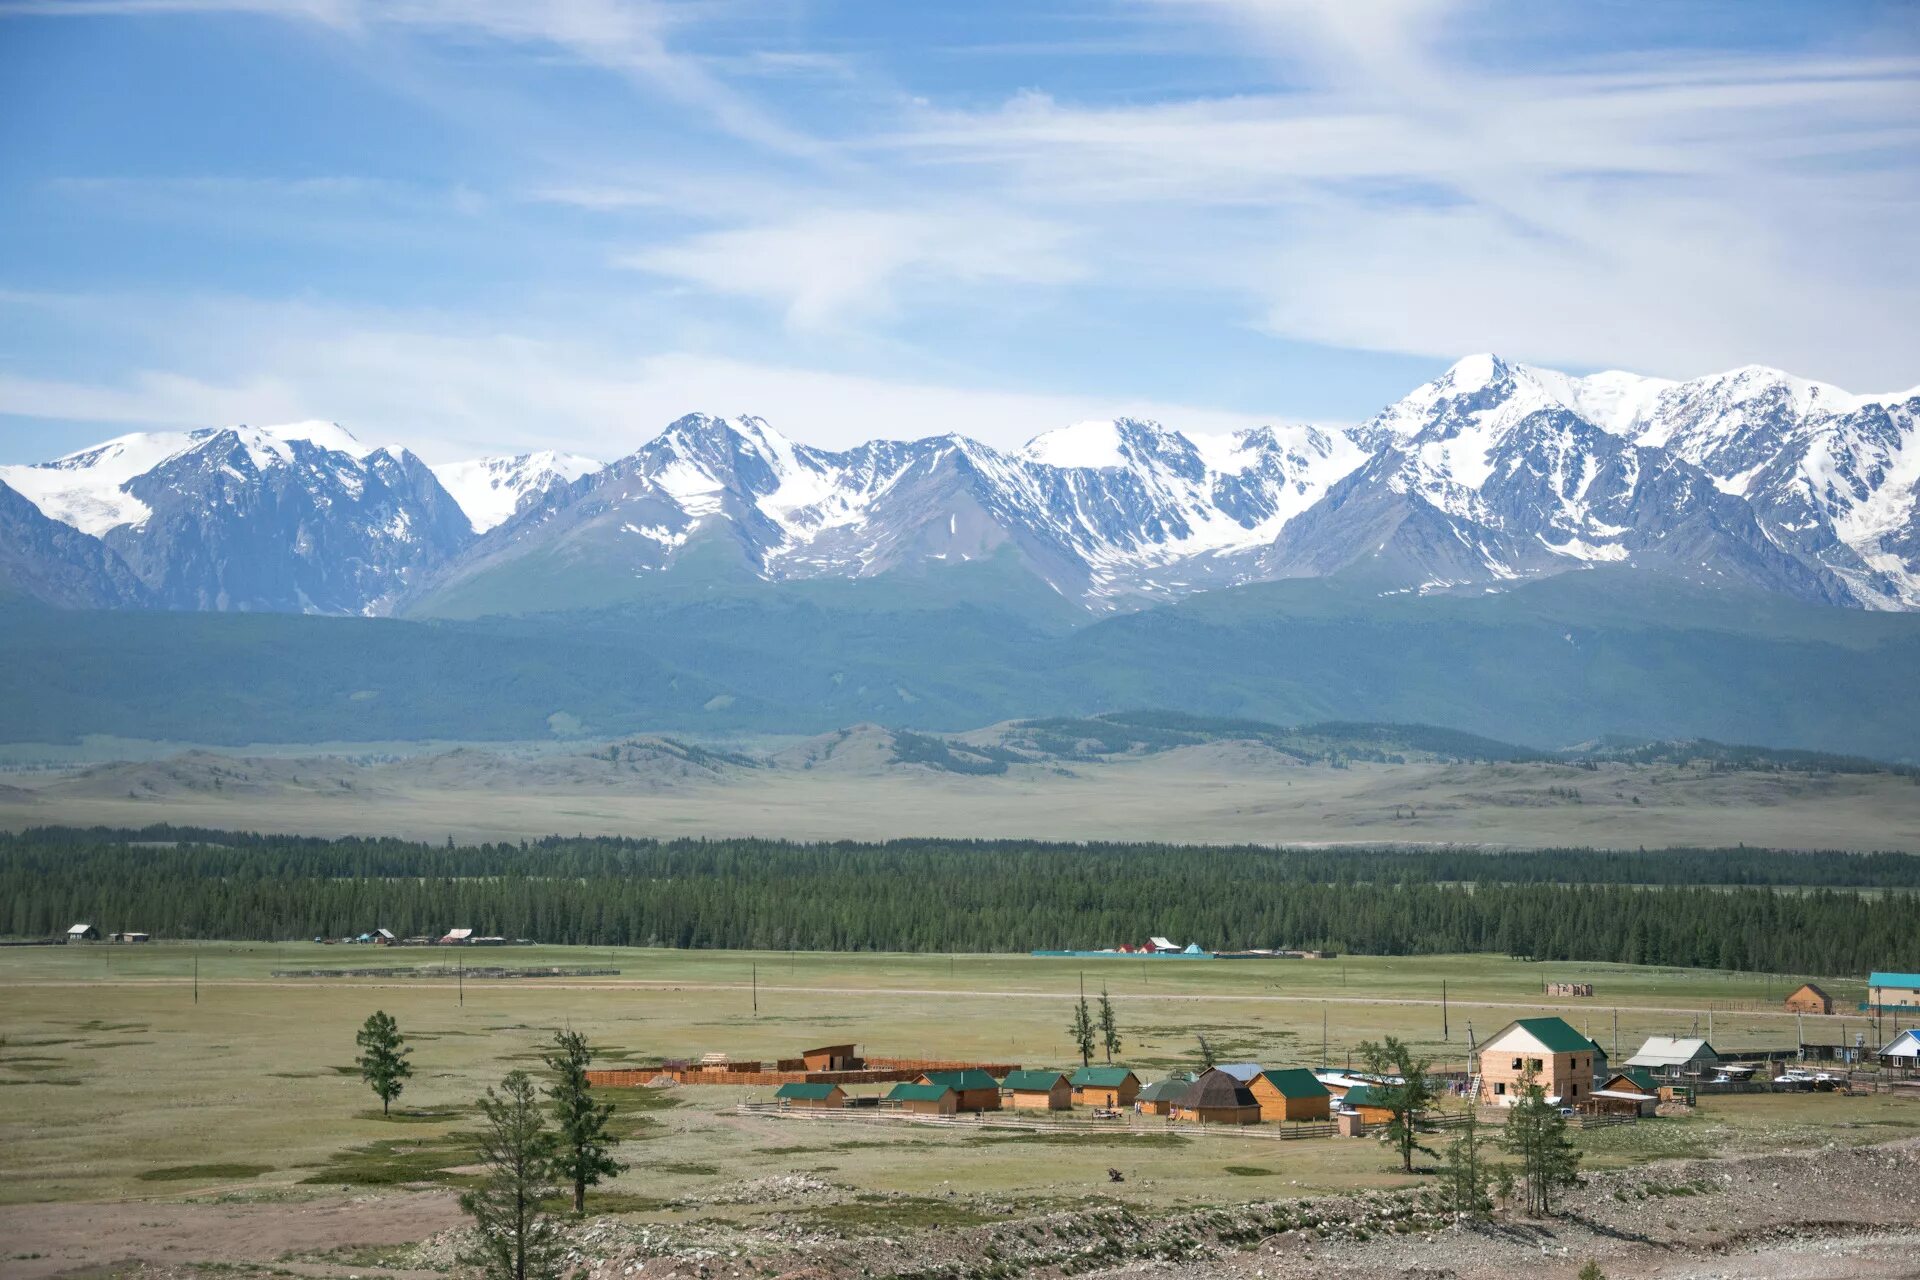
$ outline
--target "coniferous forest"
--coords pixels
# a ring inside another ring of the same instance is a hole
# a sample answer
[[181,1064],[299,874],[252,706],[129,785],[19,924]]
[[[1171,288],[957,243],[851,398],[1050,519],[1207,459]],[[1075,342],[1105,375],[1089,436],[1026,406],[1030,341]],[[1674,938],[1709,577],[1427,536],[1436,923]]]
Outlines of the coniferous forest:
[[1306,947],[1375,954],[1493,952],[1530,957],[1828,974],[1920,968],[1920,935],[1912,927],[1920,857],[1900,854],[1812,854],[1754,850],[1440,852],[919,840],[811,845],[759,839],[667,841],[580,838],[454,848],[394,840],[296,838],[153,827],[143,831],[43,829],[0,837],[0,931],[15,938],[54,937],[77,920],[175,938],[267,940],[347,936],[384,926],[405,937],[457,927],[550,943],[706,948],[1004,952],[1113,946],[1159,933],[1213,948]]

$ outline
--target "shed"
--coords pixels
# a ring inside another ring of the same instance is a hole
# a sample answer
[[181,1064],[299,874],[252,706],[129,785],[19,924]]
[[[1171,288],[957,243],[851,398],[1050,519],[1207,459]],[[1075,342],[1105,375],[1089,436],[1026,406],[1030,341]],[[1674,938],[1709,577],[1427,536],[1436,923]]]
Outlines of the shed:
[[1868,1004],[1876,1008],[1899,1008],[1920,1006],[1920,974],[1876,971],[1870,974]]
[[98,941],[101,936],[99,931],[95,926],[85,923],[77,923],[70,927],[66,934],[66,941],[70,943],[94,941]]
[[1786,998],[1783,1005],[1787,1012],[1827,1015],[1833,1013],[1833,998],[1818,986],[1812,983],[1805,983]]
[[146,943],[150,940],[150,936],[147,932],[132,931],[121,931],[110,935],[110,940],[117,943]]
[[789,1108],[843,1108],[846,1104],[846,1094],[838,1084],[805,1082],[789,1082],[779,1086],[774,1098]]
[[372,933],[372,939],[375,945],[394,945],[397,940],[396,935],[391,930],[384,928],[376,928]]
[[917,1114],[953,1115],[957,1110],[957,1095],[951,1087],[944,1084],[922,1083],[904,1083],[894,1086],[884,1101],[900,1110]]
[[473,928],[463,927],[450,930],[437,941],[442,945],[465,945],[471,940],[475,932]]
[[1141,1086],[1139,1079],[1131,1070],[1118,1066],[1085,1066],[1072,1075],[1071,1082],[1074,1101],[1082,1105],[1113,1107],[1130,1107],[1138,1094]]
[[857,1054],[857,1045],[849,1043],[821,1046],[802,1050],[801,1055],[805,1070],[814,1072],[859,1070],[865,1068],[864,1060]]
[[1653,1036],[1647,1039],[1636,1053],[1626,1061],[1626,1066],[1646,1068],[1658,1078],[1674,1079],[1684,1075],[1698,1075],[1713,1070],[1720,1062],[1720,1055],[1705,1039]]
[[1245,1125],[1260,1123],[1261,1107],[1247,1087],[1226,1072],[1210,1068],[1188,1086],[1174,1105],[1171,1115],[1174,1119],[1200,1123]]
[[1006,1106],[1014,1109],[1069,1110],[1072,1105],[1072,1088],[1066,1072],[1043,1070],[1019,1070],[1006,1075],[1000,1086]]
[[1134,1105],[1136,1110],[1143,1114],[1163,1116],[1169,1115],[1181,1096],[1192,1082],[1192,1077],[1182,1074],[1143,1086],[1136,1095]]
[[1260,1107],[1262,1119],[1268,1121],[1326,1121],[1331,1115],[1330,1090],[1309,1070],[1304,1067],[1263,1071],[1248,1083],[1248,1089]]
[[1002,1101],[999,1083],[987,1072],[977,1069],[927,1071],[918,1078],[921,1083],[947,1086],[956,1093],[956,1110],[971,1112],[997,1111],[1001,1109]]
[[1384,1104],[1384,1099],[1378,1086],[1369,1085],[1350,1089],[1341,1100],[1341,1109],[1359,1116],[1365,1125],[1387,1124],[1393,1117],[1393,1111]]

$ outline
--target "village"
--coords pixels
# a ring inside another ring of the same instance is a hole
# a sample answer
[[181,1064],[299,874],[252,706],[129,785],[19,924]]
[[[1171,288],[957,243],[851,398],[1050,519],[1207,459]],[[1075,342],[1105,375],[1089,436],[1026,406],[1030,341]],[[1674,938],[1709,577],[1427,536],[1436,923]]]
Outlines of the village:
[[[1361,1137],[1399,1117],[1437,1129],[1457,1123],[1469,1108],[1497,1113],[1536,1097],[1582,1128],[1687,1113],[1712,1094],[1819,1092],[1853,1095],[1883,1092],[1920,1101],[1920,1025],[1897,1026],[1903,1015],[1920,1020],[1920,974],[1877,972],[1869,977],[1869,1027],[1889,1016],[1897,1029],[1870,1048],[1863,1030],[1851,1044],[1801,1039],[1796,1045],[1724,1056],[1705,1036],[1652,1035],[1619,1063],[1600,1042],[1557,1015],[1514,1019],[1473,1047],[1464,1069],[1427,1068],[1417,1098],[1432,1104],[1409,1109],[1404,1076],[1327,1065],[1211,1063],[1150,1078],[1122,1064],[1084,1059],[1078,1067],[1029,1067],[1014,1063],[864,1056],[856,1043],[821,1045],[770,1063],[710,1052],[696,1062],[590,1071],[593,1085],[610,1088],[743,1087],[756,1092],[738,1107],[745,1114],[920,1123],[971,1116],[978,1122],[1032,1127],[1032,1121],[1090,1120],[1083,1132],[1147,1130],[1169,1126],[1261,1126],[1280,1138]],[[1835,1015],[1833,998],[1808,982],[1784,999],[1782,1012],[1820,1017]],[[1592,996],[1592,983],[1549,983],[1546,994]]]

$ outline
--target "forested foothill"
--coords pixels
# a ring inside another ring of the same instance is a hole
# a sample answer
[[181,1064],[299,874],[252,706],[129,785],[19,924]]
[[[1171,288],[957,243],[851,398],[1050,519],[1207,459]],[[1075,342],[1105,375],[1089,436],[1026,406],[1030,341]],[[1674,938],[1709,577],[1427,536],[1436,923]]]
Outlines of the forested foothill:
[[1109,947],[1157,933],[1202,940],[1211,948],[1300,947],[1383,955],[1489,952],[1535,958],[1831,974],[1920,967],[1911,893],[1920,886],[1920,856],[1884,853],[1802,853],[1749,849],[1441,851],[914,840],[878,844],[562,838],[461,847],[383,839],[316,839],[159,827],[136,831],[43,828],[0,837],[0,930],[17,939],[59,936],[76,920],[130,922],[160,938],[279,939],[352,936],[380,926],[404,937],[469,926],[484,934],[562,944],[912,952],[992,952]]

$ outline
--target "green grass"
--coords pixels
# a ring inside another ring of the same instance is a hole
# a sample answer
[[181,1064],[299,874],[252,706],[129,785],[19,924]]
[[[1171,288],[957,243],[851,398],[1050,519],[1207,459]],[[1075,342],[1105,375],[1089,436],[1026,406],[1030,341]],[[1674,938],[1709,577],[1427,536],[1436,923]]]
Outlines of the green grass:
[[431,1182],[458,1182],[458,1175],[450,1175],[449,1170],[475,1162],[476,1154],[469,1138],[457,1134],[435,1139],[377,1141],[336,1153],[324,1166],[300,1181],[305,1184],[382,1187]]
[[862,1196],[849,1203],[811,1207],[788,1214],[818,1228],[838,1230],[854,1234],[889,1233],[931,1229],[975,1226],[994,1221],[1004,1221],[1004,1215],[985,1212],[967,1204],[927,1197]]
[[150,1182],[246,1180],[274,1171],[274,1166],[242,1163],[208,1163],[171,1166],[147,1170],[137,1175],[140,1180]]

